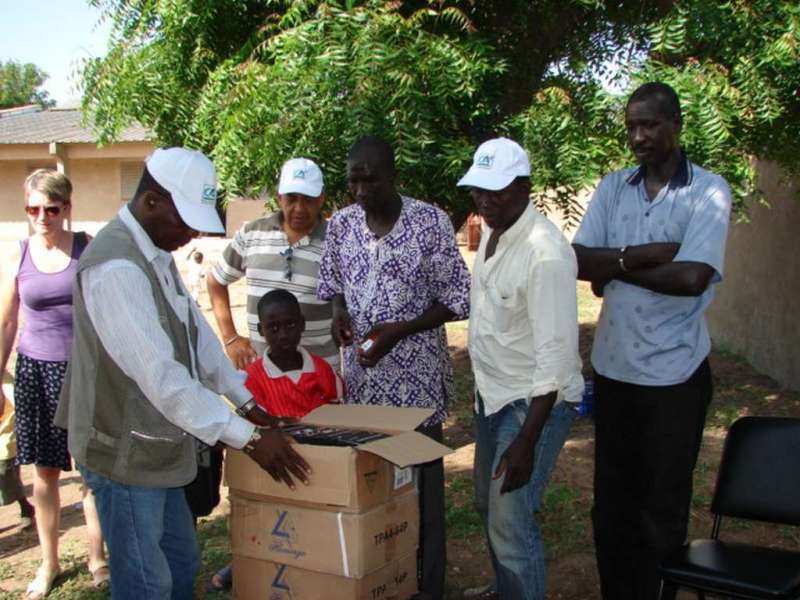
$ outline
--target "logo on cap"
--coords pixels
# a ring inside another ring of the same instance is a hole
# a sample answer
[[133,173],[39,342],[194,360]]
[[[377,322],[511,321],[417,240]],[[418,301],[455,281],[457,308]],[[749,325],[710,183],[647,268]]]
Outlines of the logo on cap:
[[486,169],[490,169],[492,167],[495,157],[493,154],[481,154],[476,158],[475,163],[475,167]]
[[217,191],[215,187],[208,185],[204,185],[202,195],[202,202],[205,204],[210,204],[215,205],[217,198]]
[[293,172],[292,178],[293,176],[293,179],[299,179],[304,180],[306,176],[306,171],[303,169],[298,169]]

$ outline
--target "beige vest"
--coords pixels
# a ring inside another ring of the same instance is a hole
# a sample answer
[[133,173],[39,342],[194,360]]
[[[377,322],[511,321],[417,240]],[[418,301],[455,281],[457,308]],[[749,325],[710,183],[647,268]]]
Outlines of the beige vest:
[[137,265],[150,280],[150,291],[156,306],[160,323],[174,345],[174,358],[192,372],[190,346],[197,348],[197,330],[190,313],[190,342],[184,325],[172,309],[160,286],[156,272],[145,258],[127,227],[117,218],[104,227],[86,249],[79,260],[73,296],[73,320],[74,334],[71,357],[64,382],[54,423],[68,429],[69,450],[76,462],[105,477],[125,484],[152,487],[178,487],[188,484],[196,477],[197,465],[195,438],[167,420],[147,399],[135,381],[124,374],[106,352],[91,322],[84,302],[80,277],[84,270],[114,259],[125,259]]

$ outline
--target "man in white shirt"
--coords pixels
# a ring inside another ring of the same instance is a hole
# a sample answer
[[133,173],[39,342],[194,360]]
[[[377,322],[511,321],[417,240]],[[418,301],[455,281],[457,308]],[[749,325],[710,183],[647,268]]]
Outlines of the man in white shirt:
[[534,513],[540,509],[543,492],[572,423],[583,389],[578,343],[576,286],[577,266],[573,250],[556,226],[535,210],[530,200],[530,165],[526,152],[516,143],[503,137],[483,143],[475,153],[473,165],[457,185],[469,187],[478,211],[488,227],[484,231],[473,269],[469,331],[469,350],[475,378],[476,445],[474,472],[477,505],[487,532],[496,581],[471,597],[525,600],[545,600],[544,550],[540,529]]
[[[199,231],[223,232],[216,210],[216,174],[212,163],[199,152],[178,148],[155,151],[149,158],[135,196],[96,237],[79,262],[74,301],[73,357],[64,383],[56,423],[68,429],[69,448],[87,484],[95,492],[102,530],[109,547],[112,597],[137,599],[190,599],[200,560],[194,524],[182,487],[194,480],[197,470],[197,442],[243,449],[275,478],[294,486],[292,477],[306,482],[308,466],[279,431],[266,428],[274,422],[256,406],[244,384],[245,375],[235,370],[181,280],[171,253],[192,240]],[[238,407],[234,413],[221,395]]]

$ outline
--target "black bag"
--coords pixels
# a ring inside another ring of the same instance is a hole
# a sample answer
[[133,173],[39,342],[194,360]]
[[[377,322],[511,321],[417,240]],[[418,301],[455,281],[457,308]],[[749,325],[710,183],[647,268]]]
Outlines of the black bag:
[[[215,447],[205,447],[198,455],[198,465],[197,478],[183,488],[191,511],[195,519],[209,515],[220,502],[220,487],[222,476],[223,450]],[[203,455],[208,455],[207,460]]]

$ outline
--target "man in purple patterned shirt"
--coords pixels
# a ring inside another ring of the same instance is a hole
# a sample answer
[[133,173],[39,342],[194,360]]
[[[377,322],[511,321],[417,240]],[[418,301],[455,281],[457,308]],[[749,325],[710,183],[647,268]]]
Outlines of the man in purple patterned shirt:
[[[436,410],[421,431],[441,442],[447,403],[453,398],[452,366],[448,355],[444,322],[468,318],[469,308],[470,274],[456,246],[454,231],[446,213],[431,205],[396,193],[393,149],[380,138],[364,137],[351,147],[347,162],[347,182],[355,203],[335,213],[330,221],[320,267],[318,298],[333,301],[333,338],[345,348],[343,370],[349,403],[429,408]],[[439,459],[420,468],[421,533],[421,597],[439,599],[444,593],[445,555],[443,462]]]

